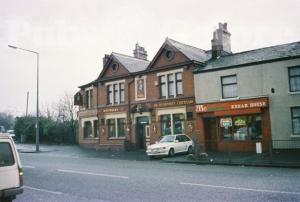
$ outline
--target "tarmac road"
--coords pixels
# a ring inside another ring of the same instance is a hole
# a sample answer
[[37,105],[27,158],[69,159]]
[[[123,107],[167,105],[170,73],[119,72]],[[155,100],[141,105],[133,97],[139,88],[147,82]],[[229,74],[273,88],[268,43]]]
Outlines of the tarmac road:
[[164,163],[159,160],[150,160],[142,161],[114,159],[91,156],[87,154],[83,155],[73,155],[72,151],[69,147],[63,155],[61,151],[65,151],[62,145],[58,153],[54,151],[38,153],[21,153],[21,158],[25,173],[24,182],[25,187],[23,194],[19,195],[15,201],[28,201],[32,202],[39,201],[65,201],[156,201],[268,201],[300,201],[300,169],[251,167],[210,165],[179,164],[171,163]]

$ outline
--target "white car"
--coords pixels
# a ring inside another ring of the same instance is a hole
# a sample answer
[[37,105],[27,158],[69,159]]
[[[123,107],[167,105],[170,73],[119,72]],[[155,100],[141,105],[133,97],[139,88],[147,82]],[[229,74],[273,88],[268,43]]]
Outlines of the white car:
[[13,140],[12,139],[9,135],[1,135],[0,138],[0,201],[11,201],[16,198],[16,194],[21,194],[23,191],[23,172],[22,167],[18,153],[15,145]]
[[150,158],[156,156],[169,156],[171,157],[178,153],[187,152],[187,153],[191,153],[193,152],[194,144],[190,137],[187,136],[182,134],[178,134],[180,135],[168,135],[162,136],[158,142],[147,147],[146,153]]

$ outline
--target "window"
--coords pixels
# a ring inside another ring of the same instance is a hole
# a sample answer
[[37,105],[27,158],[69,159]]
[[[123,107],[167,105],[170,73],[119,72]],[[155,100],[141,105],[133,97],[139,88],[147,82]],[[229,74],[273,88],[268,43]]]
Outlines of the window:
[[125,101],[125,89],[124,82],[115,82],[117,83],[108,84],[107,87],[107,104],[110,105],[124,103]]
[[160,75],[159,77],[160,91],[160,97],[163,98],[172,98],[174,97],[183,95],[183,90],[182,73],[180,72],[177,72],[173,73],[165,73],[164,75]]
[[94,135],[95,137],[99,137],[99,124],[98,120],[94,120]]
[[0,167],[9,166],[15,165],[14,164],[15,162],[11,147],[9,143],[5,142],[1,142],[0,145]]
[[113,89],[112,85],[108,85],[107,88],[107,101],[108,105],[111,105],[113,102],[113,93],[112,90],[113,92],[112,87]]
[[125,101],[125,94],[124,83],[119,83],[120,95],[120,103],[124,103]]
[[183,91],[182,80],[182,73],[180,72],[175,74],[176,78],[175,77],[176,83],[176,95],[178,96],[183,95]]
[[167,75],[168,81],[168,97],[174,97],[174,74],[169,74]]
[[116,137],[116,128],[115,119],[108,119],[107,122],[108,129],[108,133],[109,137]]
[[174,51],[170,50],[168,50],[165,52],[165,56],[168,60],[172,60],[173,59],[175,55]]
[[113,89],[114,95],[113,93],[114,97],[114,104],[118,104],[119,100],[119,96],[118,89],[119,91],[118,86],[118,84],[113,84]]
[[159,77],[160,87],[160,96],[161,98],[165,98],[166,96],[166,76],[164,75]]
[[230,75],[232,76],[227,76],[221,77],[222,91],[222,97],[225,98],[230,98],[237,97],[237,79],[236,75]]
[[162,135],[176,134],[180,134],[184,133],[184,114],[180,113],[178,114],[170,114],[162,115],[160,116],[161,124],[161,129]]
[[244,115],[246,116],[242,116],[224,117],[220,118],[220,123],[221,135],[223,140],[234,141],[238,141],[257,140],[261,140],[262,138],[262,119],[261,115]]
[[86,105],[87,110],[88,109],[92,108],[93,104],[92,102],[93,100],[93,91],[91,90],[87,90],[85,91],[86,93],[85,92],[86,97],[85,95],[86,100],[86,104],[85,102]]
[[300,137],[300,107],[293,107],[291,108],[292,122],[292,127],[293,135],[299,135]]
[[118,118],[114,119],[107,119],[108,132],[109,136],[110,137],[112,138],[125,137],[125,118]]
[[90,121],[86,121],[85,123],[84,121],[84,138],[89,138],[93,137],[92,130],[92,125]]
[[296,66],[298,67],[290,67],[289,70],[289,77],[290,91],[293,92],[300,91],[300,66]]

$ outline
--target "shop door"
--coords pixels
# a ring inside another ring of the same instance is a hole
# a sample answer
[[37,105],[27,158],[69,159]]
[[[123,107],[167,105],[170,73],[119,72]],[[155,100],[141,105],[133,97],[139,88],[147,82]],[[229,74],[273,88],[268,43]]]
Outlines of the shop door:
[[146,117],[137,117],[136,120],[136,133],[137,147],[143,149],[145,149],[145,145],[146,127],[149,123],[149,121],[148,117],[144,116]]
[[205,136],[205,145],[206,151],[217,151],[217,138],[216,129],[217,125],[216,118],[214,117],[210,117],[208,118],[204,118],[204,122]]

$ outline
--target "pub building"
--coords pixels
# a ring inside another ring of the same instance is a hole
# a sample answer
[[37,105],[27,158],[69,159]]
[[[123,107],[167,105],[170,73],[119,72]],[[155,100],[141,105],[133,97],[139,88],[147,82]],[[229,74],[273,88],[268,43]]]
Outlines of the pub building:
[[186,134],[192,138],[196,135],[195,130],[195,104],[193,74],[194,67],[198,65],[202,65],[207,58],[205,51],[167,38],[151,62],[147,60],[147,53],[144,48],[136,44],[133,57],[113,52],[103,58],[103,69],[97,79],[85,85],[80,86],[80,90],[75,96],[75,102],[79,107],[78,118],[79,116],[79,143],[83,146],[103,149],[146,148],[147,145],[155,143],[161,136],[171,134]]

